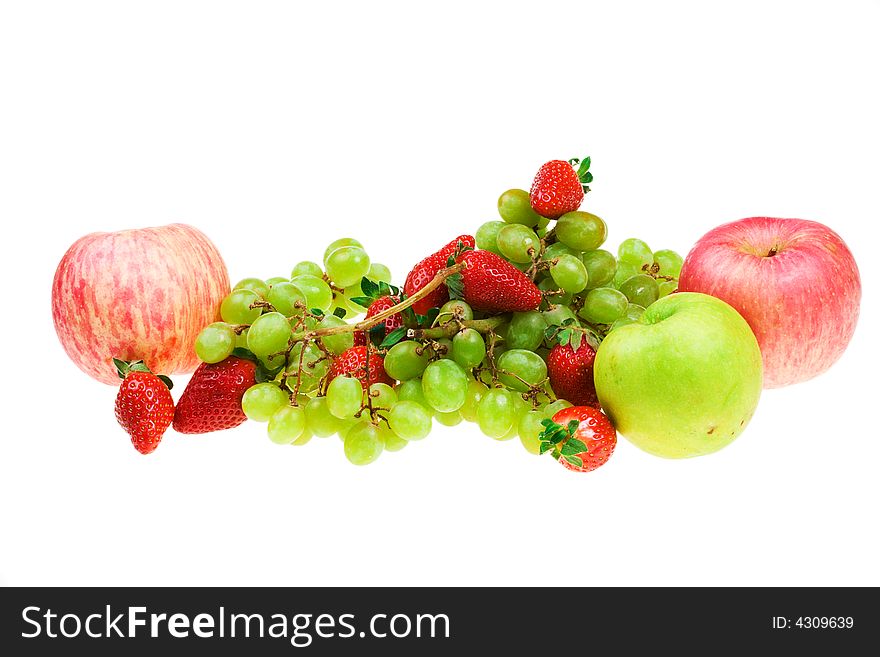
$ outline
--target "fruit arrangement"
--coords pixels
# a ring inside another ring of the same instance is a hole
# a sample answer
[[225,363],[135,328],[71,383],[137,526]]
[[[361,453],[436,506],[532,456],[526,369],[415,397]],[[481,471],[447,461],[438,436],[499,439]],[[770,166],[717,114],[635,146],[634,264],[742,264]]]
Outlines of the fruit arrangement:
[[[598,215],[580,209],[593,179],[590,158],[548,162],[539,169],[529,190],[509,189],[497,201],[499,217],[453,239],[414,265],[399,288],[387,267],[372,261],[360,240],[341,237],[326,248],[321,262],[299,261],[288,276],[243,279],[230,290],[220,255],[207,257],[213,272],[196,292],[202,325],[196,335],[189,328],[170,338],[160,329],[174,323],[167,317],[146,317],[148,301],[126,290],[114,302],[92,334],[113,336],[101,342],[75,334],[83,320],[67,323],[83,299],[101,299],[89,288],[107,284],[94,275],[104,261],[78,257],[79,241],[60,264],[52,299],[56,326],[66,348],[85,371],[106,382],[105,361],[114,363],[123,381],[117,399],[117,417],[140,453],[153,452],[169,426],[186,435],[234,428],[249,419],[266,423],[269,440],[280,445],[305,445],[314,437],[340,436],[346,459],[360,466],[428,437],[434,421],[447,426],[473,421],[486,436],[499,441],[517,438],[530,454],[551,456],[570,471],[588,472],[606,463],[614,452],[618,432],[646,452],[672,459],[706,454],[722,449],[742,432],[755,411],[762,389],[807,379],[827,369],[841,355],[856,325],[860,296],[858,270],[847,247],[837,235],[817,222],[754,218],[722,226],[701,239],[685,259],[671,249],[653,251],[643,240],[628,237],[615,252],[604,249],[609,227]],[[152,373],[182,371],[196,369],[175,408],[168,379]],[[164,275],[155,282],[185,286],[181,276]],[[208,245],[187,248],[203,257],[217,251]]]

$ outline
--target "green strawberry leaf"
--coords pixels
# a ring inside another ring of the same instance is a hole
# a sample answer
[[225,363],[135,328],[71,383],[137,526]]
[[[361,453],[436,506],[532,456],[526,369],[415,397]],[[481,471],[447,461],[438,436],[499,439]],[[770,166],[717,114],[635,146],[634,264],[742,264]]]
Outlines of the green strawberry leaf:
[[578,325],[577,324],[576,320],[573,318],[567,318],[562,322],[562,326],[566,327],[570,327]]
[[345,318],[347,314],[347,312],[344,308],[338,307],[334,310],[333,315],[334,315],[339,318]]
[[577,330],[579,331],[573,331],[571,336],[570,341],[571,348],[575,351],[577,351],[581,345],[582,341],[584,337],[584,332]]
[[376,347],[380,347],[385,338],[385,322],[380,322],[380,323],[370,328],[368,334],[370,340]]
[[384,337],[384,338],[378,345],[380,349],[384,349],[389,348],[402,340],[407,334],[407,327],[399,327]]
[[316,308],[313,308],[308,311],[313,315],[315,315],[319,318],[323,318],[325,312],[320,309]]
[[550,442],[544,441],[540,443],[539,450],[540,455],[542,455],[550,450],[554,449],[555,445]]
[[463,281],[461,273],[457,273],[447,278],[445,282],[449,291],[450,299],[457,300],[464,300]]
[[562,445],[561,452],[562,456],[570,456],[579,454],[587,451],[587,447],[581,440],[571,437]]
[[567,328],[560,331],[557,337],[558,341],[560,345],[565,345],[569,343],[571,339],[572,335],[572,329]]
[[364,296],[372,300],[378,298],[380,289],[380,285],[366,277],[362,277],[361,282],[361,290]]
[[560,328],[559,325],[553,324],[547,326],[544,333],[544,337],[548,340],[552,340],[557,333]]
[[369,307],[375,299],[367,296],[360,296],[356,297],[351,297],[350,301],[356,304],[365,308]]
[[173,383],[171,379],[167,376],[165,375],[158,375],[158,377],[166,386],[169,390],[173,389]]
[[564,456],[564,459],[570,464],[576,467],[583,467],[583,462],[581,458],[577,456]]
[[239,358],[251,361],[255,363],[259,364],[259,360],[255,354],[249,350],[243,347],[237,347],[233,350],[231,355]]
[[430,308],[425,316],[418,316],[419,326],[424,326],[431,327],[438,316],[440,312],[439,308]]

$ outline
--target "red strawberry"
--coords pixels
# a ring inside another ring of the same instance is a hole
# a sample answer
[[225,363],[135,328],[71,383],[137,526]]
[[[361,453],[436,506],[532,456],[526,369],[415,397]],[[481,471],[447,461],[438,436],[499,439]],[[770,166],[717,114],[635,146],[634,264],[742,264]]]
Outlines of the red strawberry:
[[591,406],[599,409],[593,375],[593,366],[596,354],[595,350],[587,341],[582,339],[576,349],[571,343],[558,344],[553,347],[547,357],[548,373],[552,389],[559,398],[567,400],[576,406]]
[[554,456],[565,468],[578,472],[588,472],[594,470],[607,462],[616,447],[617,439],[616,431],[608,418],[597,408],[586,406],[575,406],[558,411],[551,420],[545,420],[541,423],[546,427],[539,437],[541,441],[541,454],[551,450]]
[[[435,253],[419,262],[409,273],[404,284],[404,291],[407,296],[411,296],[430,282],[439,271],[447,266],[448,258],[454,255],[459,243],[472,249],[476,246],[474,236],[462,235],[451,241]],[[412,307],[417,314],[424,315],[432,308],[441,306],[450,299],[446,285],[441,285],[425,297],[414,303]]]
[[527,276],[501,257],[489,251],[475,251],[469,250],[458,256],[457,262],[466,264],[462,272],[449,278],[447,282],[455,297],[464,299],[473,309],[487,313],[524,312],[537,309],[542,301],[541,291],[537,287]]
[[369,359],[369,380],[367,380],[367,345],[351,347],[335,358],[330,367],[327,379],[328,383],[338,376],[343,375],[351,376],[360,379],[365,388],[377,382],[393,385],[394,381],[389,377],[385,371],[382,357],[374,349],[370,348]]
[[[365,319],[369,319],[401,302],[398,297],[389,296],[383,296],[371,303],[366,312]],[[393,331],[403,325],[403,318],[398,312],[387,318],[384,322],[386,336]],[[354,344],[360,346],[366,344],[367,335],[366,332],[356,332],[354,335]]]
[[[545,163],[539,170],[533,182],[530,192],[530,203],[535,212],[546,218],[555,219],[565,214],[579,209],[585,194],[589,190],[588,183],[592,181],[592,175],[589,171],[590,158],[586,157],[582,162],[576,159],[569,161],[555,160]],[[573,168],[579,164],[578,170]]]
[[177,432],[187,434],[198,434],[233,428],[245,422],[246,418],[241,408],[241,400],[246,390],[256,383],[255,376],[256,366],[253,361],[231,356],[221,362],[213,364],[202,363],[192,376],[175,409],[173,426]]
[[115,414],[118,422],[131,437],[132,443],[141,454],[149,454],[155,450],[173,419],[174,413],[174,402],[169,390],[171,380],[153,374],[141,360],[128,363],[114,359],[120,376],[123,380],[115,400]]

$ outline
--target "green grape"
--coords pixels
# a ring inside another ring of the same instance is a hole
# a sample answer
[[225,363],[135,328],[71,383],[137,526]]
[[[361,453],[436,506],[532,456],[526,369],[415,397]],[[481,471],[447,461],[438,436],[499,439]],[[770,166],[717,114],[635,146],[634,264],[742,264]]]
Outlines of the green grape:
[[511,189],[504,192],[498,199],[498,210],[499,214],[504,221],[510,224],[520,224],[529,227],[537,226],[541,218],[531,207],[529,193],[524,190],[518,189]]
[[299,437],[293,441],[290,445],[297,446],[301,446],[306,444],[311,441],[314,435],[310,427],[307,424],[305,428]]
[[360,281],[353,285],[345,288],[342,295],[337,294],[335,298],[335,302],[345,308],[351,311],[355,314],[361,314],[366,312],[367,308],[353,301],[353,298],[357,297],[364,296]]
[[385,282],[390,284],[392,280],[392,274],[390,269],[384,264],[372,262],[366,277],[375,282]]
[[501,229],[508,225],[502,221],[491,221],[483,224],[478,228],[475,234],[475,242],[478,249],[486,250],[501,256],[499,249],[498,251],[497,238],[498,234]]
[[364,421],[357,424],[349,430],[344,439],[344,452],[348,460],[355,465],[367,465],[377,460],[384,450],[384,444],[379,429],[371,423]]
[[393,404],[397,402],[397,393],[392,387],[384,383],[375,383],[370,386],[370,397],[373,408],[382,408],[386,409],[391,408]]
[[628,301],[626,296],[621,292],[612,288],[605,287],[590,290],[584,299],[584,305],[577,314],[589,322],[599,324],[610,324],[615,320],[625,314]]
[[302,309],[295,307],[297,303],[306,304],[306,298],[299,288],[288,281],[277,283],[271,287],[267,296],[267,301],[279,312],[287,317],[291,317],[295,315],[302,314]]
[[464,370],[454,360],[444,359],[429,364],[425,370],[422,379],[422,387],[426,400],[434,410],[441,412],[449,412],[457,410],[464,404],[467,394],[468,378]]
[[[353,238],[344,237],[331,242],[325,250],[323,257],[323,261],[326,262],[331,253],[337,249],[348,246],[353,246],[363,248],[363,245],[357,240]],[[322,274],[314,274],[320,277]]]
[[[573,294],[563,291],[556,294],[545,294],[545,298],[549,304],[567,306],[571,304],[573,299]],[[549,276],[538,283],[538,288],[543,292],[555,292],[561,288],[552,277]]]
[[624,294],[631,303],[638,304],[644,308],[650,305],[659,298],[659,290],[657,282],[654,278],[646,274],[638,274],[628,279],[620,285],[619,290]]
[[363,399],[363,389],[361,383],[358,379],[342,376],[338,376],[329,383],[326,396],[328,409],[333,416],[342,419],[352,418],[361,408]]
[[309,400],[305,407],[307,425],[314,434],[320,437],[328,437],[340,431],[342,427],[342,421],[331,414],[328,407],[326,397],[316,397]]
[[256,293],[260,298],[265,298],[268,293],[269,287],[264,280],[256,278],[245,278],[240,281],[233,287],[233,291],[245,289],[246,290],[250,290]]
[[614,321],[609,328],[609,332],[613,331],[623,326],[637,323],[637,321],[627,316],[623,316]]
[[463,368],[468,370],[480,364],[486,356],[486,346],[483,337],[479,332],[472,328],[464,328],[455,335],[452,341],[451,357]]
[[547,378],[547,367],[545,361],[534,352],[523,349],[511,349],[503,353],[496,361],[498,368],[504,372],[500,376],[500,381],[513,390],[524,392],[531,386],[537,385]]
[[430,361],[431,353],[429,348],[414,340],[405,340],[398,343],[389,349],[384,360],[384,367],[387,374],[392,378],[399,381],[407,381],[421,376]]
[[650,266],[654,261],[654,256],[649,246],[642,240],[635,238],[630,238],[623,241],[618,248],[618,258],[620,262],[630,264],[640,271],[646,266]]
[[340,430],[338,432],[338,436],[343,442],[349,431],[355,426],[363,421],[360,418],[350,417],[349,418],[339,419],[341,426]]
[[562,215],[558,220],[556,226],[556,234],[559,241],[578,251],[585,251],[597,249],[604,243],[607,237],[607,227],[604,221],[592,213],[580,211],[575,211]]
[[506,345],[511,349],[525,349],[533,351],[543,342],[545,329],[547,325],[543,315],[537,311],[514,313],[508,327],[506,338]]
[[590,289],[607,286],[612,281],[617,270],[617,261],[614,255],[605,250],[598,249],[585,252],[582,255],[582,262],[584,263],[588,276],[587,288]]
[[433,414],[433,410],[425,398],[422,386],[421,378],[416,378],[400,382],[396,390],[399,401],[413,401],[422,405],[429,414]]
[[271,277],[273,278],[266,279],[265,283],[269,286],[271,292],[272,287],[280,283],[288,283],[289,279],[285,277]]
[[559,326],[569,319],[577,321],[576,315],[574,313],[570,308],[565,305],[554,305],[556,306],[542,313],[545,323],[549,326]]
[[554,263],[550,267],[550,274],[554,281],[565,291],[572,294],[580,292],[587,286],[588,278],[588,273],[581,259],[575,256],[563,254],[557,257]]
[[232,352],[235,347],[236,336],[232,328],[227,324],[220,322],[215,322],[202,329],[195,342],[195,351],[200,360],[207,363],[217,363],[226,359]]
[[297,381],[296,375],[301,363],[302,367],[299,386],[299,392],[306,393],[317,390],[323,378],[328,374],[330,364],[318,346],[311,342],[303,348],[304,342],[297,342],[291,351],[288,360],[287,375],[287,386],[292,390],[296,387]]
[[500,438],[496,439],[499,441],[506,441],[514,439],[518,436],[518,432],[517,417],[514,417],[514,421],[512,423],[510,428],[506,434]]
[[363,248],[356,246],[343,246],[331,252],[324,262],[327,273],[330,279],[339,287],[348,287],[360,282],[361,278],[368,273],[370,265],[369,257]]
[[618,288],[628,279],[638,274],[639,270],[634,266],[623,262],[619,262],[612,283],[613,287]]
[[268,422],[275,412],[289,403],[289,396],[274,383],[265,382],[254,385],[245,392],[242,398],[242,410],[248,419],[259,422]]
[[405,440],[420,440],[425,438],[430,432],[432,424],[431,414],[420,404],[414,401],[402,400],[393,405],[388,413],[388,420],[391,430],[399,437]]
[[460,414],[464,420],[471,422],[477,421],[477,409],[482,398],[489,389],[485,384],[474,379],[469,379],[465,402],[459,410]]
[[306,303],[310,309],[318,309],[325,313],[330,308],[333,302],[333,294],[328,284],[321,278],[306,274],[295,277],[291,282],[306,296]]
[[254,322],[248,332],[248,348],[261,359],[287,350],[291,336],[291,325],[285,316],[277,312],[271,312],[260,316]]
[[682,257],[676,252],[672,250],[665,249],[654,252],[654,262],[659,266],[659,275],[666,276],[676,279],[679,277],[683,262]]
[[533,254],[539,253],[540,241],[535,232],[526,226],[518,224],[508,224],[499,230],[496,237],[497,246],[504,257],[515,263],[530,263]]
[[474,315],[471,306],[462,300],[451,300],[441,306],[438,317],[438,323],[442,324],[454,317],[464,321],[469,321],[473,319]]
[[513,394],[503,388],[492,388],[484,394],[477,407],[477,421],[482,433],[494,439],[503,439],[514,425],[515,417],[515,403]]
[[[322,336],[320,339],[325,348],[333,354],[337,356],[354,345],[354,334],[350,332]],[[331,314],[326,314],[318,324],[318,328],[332,328],[348,324],[342,319]]]
[[550,222],[549,218],[539,216],[539,222],[535,228],[536,234],[540,237],[545,237],[548,232],[548,227]]
[[626,313],[626,317],[633,320],[638,320],[645,311],[645,307],[634,303],[630,303],[627,307]]
[[310,275],[318,278],[322,278],[324,273],[322,267],[316,263],[311,261],[301,261],[295,265],[291,273],[291,279],[295,278],[302,275]]
[[571,402],[563,399],[559,399],[549,404],[544,408],[543,412],[546,419],[552,419],[555,414],[562,410],[574,406]]
[[383,422],[378,427],[385,451],[394,452],[400,451],[407,446],[408,441],[397,436],[390,428],[387,424]]
[[562,255],[578,256],[580,252],[560,242],[551,243],[545,250],[542,259],[545,261],[549,262]]
[[462,422],[462,414],[458,411],[454,411],[447,413],[436,413],[435,416],[439,423],[445,426],[451,427],[456,426]]
[[677,290],[678,286],[678,281],[676,280],[669,281],[665,280],[660,280],[662,281],[658,281],[658,293],[661,298],[668,295]]
[[530,410],[520,414],[517,423],[517,429],[518,435],[523,446],[529,453],[537,455],[540,453],[540,441],[538,437],[544,428],[541,422],[545,417],[543,412],[539,410]]
[[287,405],[280,408],[273,414],[269,420],[268,429],[268,434],[271,441],[278,444],[290,444],[300,438],[306,427],[306,415],[301,407]]
[[251,324],[261,315],[262,309],[258,307],[252,309],[251,305],[257,302],[261,299],[256,293],[248,289],[240,289],[232,292],[224,298],[221,304],[220,313],[223,321],[233,325],[242,324]]

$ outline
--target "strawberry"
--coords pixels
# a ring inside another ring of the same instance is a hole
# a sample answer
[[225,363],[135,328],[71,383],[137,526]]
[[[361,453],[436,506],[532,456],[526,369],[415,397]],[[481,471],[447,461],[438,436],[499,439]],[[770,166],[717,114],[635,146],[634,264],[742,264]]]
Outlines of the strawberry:
[[[371,347],[369,355],[369,368],[367,358],[368,347],[364,345],[349,348],[334,359],[330,367],[327,379],[328,383],[338,376],[342,375],[358,378],[365,388],[377,382],[393,385],[394,381],[389,377],[385,371],[382,357]],[[369,380],[367,378],[367,369],[369,369]]]
[[[567,341],[558,343],[552,348],[547,357],[548,374],[552,389],[557,396],[570,402],[576,406],[588,406],[599,408],[593,375],[593,366],[596,354],[594,347],[587,340],[571,338]],[[570,335],[575,335],[574,331],[569,331]]]
[[135,361],[128,363],[114,359],[119,375],[123,380],[115,401],[115,414],[118,422],[129,435],[135,448],[142,454],[149,454],[155,450],[173,419],[174,413],[174,402],[169,390],[171,386],[170,378],[154,375],[142,361]]
[[447,279],[447,284],[454,298],[464,299],[474,310],[488,313],[523,312],[538,309],[542,299],[541,291],[537,287],[527,276],[501,257],[489,251],[481,251],[466,250],[457,257],[457,262],[465,264],[465,269]]
[[241,408],[241,400],[246,390],[255,384],[256,366],[254,362],[235,356],[231,356],[220,362],[213,364],[203,363],[197,368],[182,395],[175,410],[173,425],[177,432],[187,434],[198,434],[233,428],[245,422],[246,418]]
[[[472,249],[476,246],[474,236],[466,235],[461,235],[448,243],[438,251],[419,262],[409,273],[404,284],[404,291],[407,296],[411,296],[430,282],[439,271],[447,266],[449,258],[453,256],[459,243]],[[413,304],[412,308],[417,314],[424,315],[432,308],[441,306],[450,299],[446,285],[441,285],[425,297]]]
[[551,450],[554,456],[565,468],[578,472],[588,472],[594,470],[607,462],[615,448],[617,440],[616,431],[608,418],[597,408],[586,406],[575,406],[558,411],[551,420],[547,419],[542,421],[545,428],[539,436],[541,454]]
[[[530,192],[530,203],[535,212],[544,217],[551,219],[556,219],[565,214],[579,209],[585,194],[589,189],[588,184],[592,181],[593,177],[589,170],[591,158],[587,157],[582,162],[575,158],[569,161],[553,160],[542,165],[535,177]],[[578,170],[573,168],[579,165]]]
[[[377,299],[370,304],[365,315],[365,319],[369,319],[401,302],[398,296],[384,296]],[[384,324],[384,335],[386,336],[390,333],[404,324],[401,314],[397,313],[387,318],[382,324]],[[367,336],[367,332],[356,332],[354,335],[354,344],[359,346],[366,345]]]

